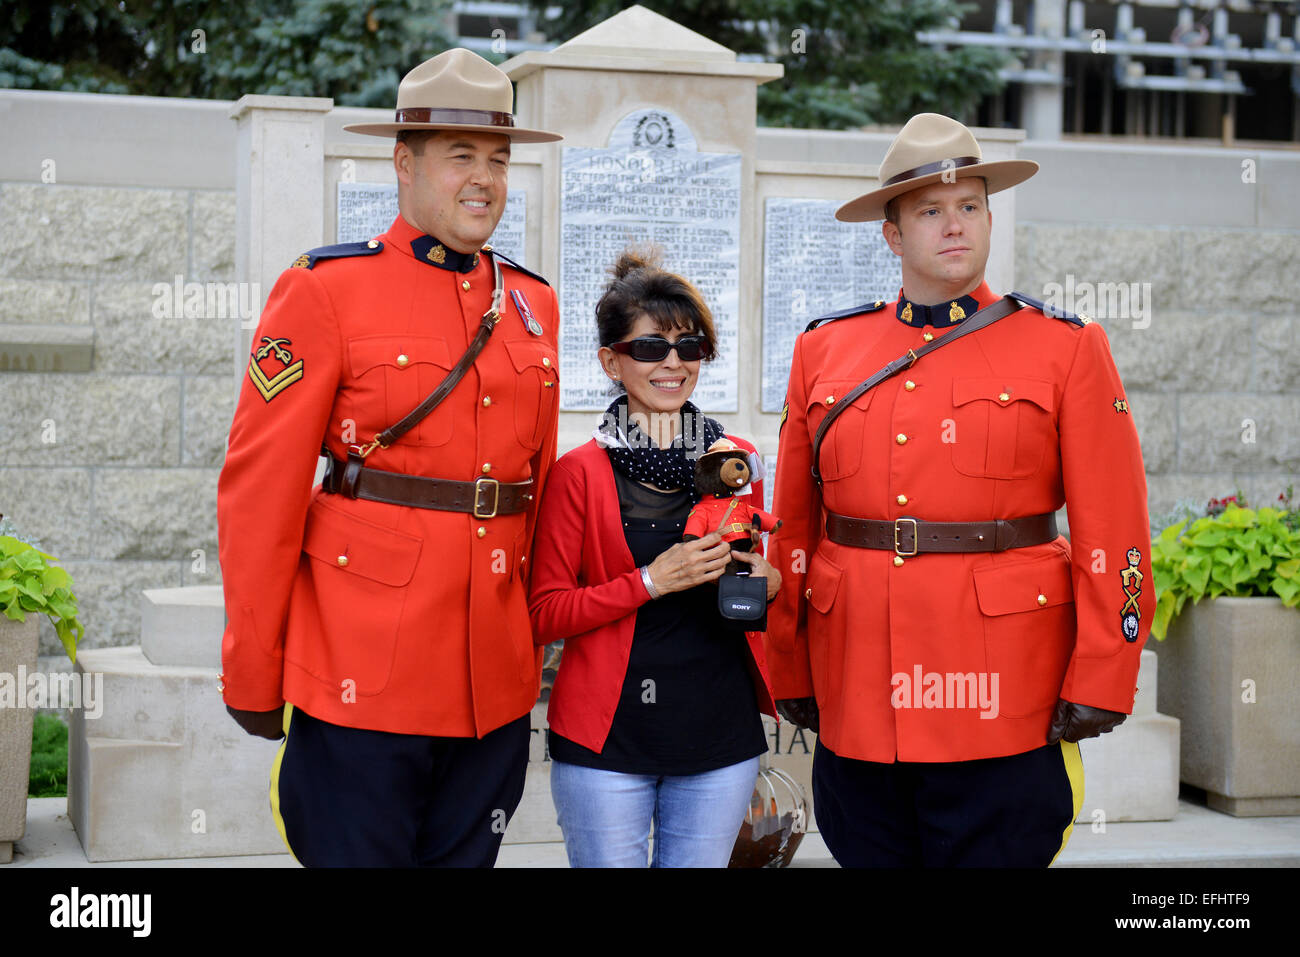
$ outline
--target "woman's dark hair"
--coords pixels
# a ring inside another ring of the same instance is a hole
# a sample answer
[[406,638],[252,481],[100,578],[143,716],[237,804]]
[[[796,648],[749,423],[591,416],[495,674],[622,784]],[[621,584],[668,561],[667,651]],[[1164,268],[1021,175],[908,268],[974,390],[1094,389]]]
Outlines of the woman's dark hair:
[[653,246],[625,248],[612,270],[613,279],[609,282],[596,307],[599,343],[604,346],[623,340],[641,313],[649,316],[660,331],[682,329],[704,336],[710,348],[710,359],[717,354],[717,343],[711,312],[697,288],[682,277],[661,269],[662,251]]

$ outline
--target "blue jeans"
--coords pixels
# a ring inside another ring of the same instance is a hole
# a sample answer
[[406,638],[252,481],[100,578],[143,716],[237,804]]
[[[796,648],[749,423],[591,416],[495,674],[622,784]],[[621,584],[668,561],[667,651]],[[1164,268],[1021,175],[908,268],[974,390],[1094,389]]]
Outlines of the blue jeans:
[[655,840],[652,867],[727,867],[759,772],[759,758],[754,758],[710,772],[680,776],[637,775],[596,769],[557,761],[551,765],[552,794],[571,867],[647,867],[650,828],[653,820]]

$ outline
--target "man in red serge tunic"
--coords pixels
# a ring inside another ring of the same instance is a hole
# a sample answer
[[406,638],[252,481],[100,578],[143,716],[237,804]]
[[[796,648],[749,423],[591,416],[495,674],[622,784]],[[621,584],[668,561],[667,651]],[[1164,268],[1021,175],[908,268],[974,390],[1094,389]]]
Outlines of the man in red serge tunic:
[[[1016,294],[1018,311],[924,356],[853,401],[831,424],[815,463],[812,444],[821,422],[844,396],[884,365],[941,338],[999,299],[983,280],[992,222],[986,195],[1025,180],[1038,169],[1031,161],[982,162],[976,138],[955,120],[923,113],[904,126],[880,168],[881,188],[840,208],[842,221],[887,219],[883,235],[902,262],[903,288],[897,302],[877,302],[816,321],[796,340],[781,431],[773,510],[787,522],[770,540],[770,559],[788,578],[770,609],[766,649],[779,708],[786,717],[820,732],[814,767],[814,803],[822,835],[840,863],[873,866],[1045,866],[1063,848],[1082,800],[1082,768],[1075,741],[1113,729],[1132,709],[1139,658],[1153,615],[1145,473],[1127,398],[1100,326]],[[1052,512],[1068,506],[1070,541],[1057,534]]]
[[[523,788],[531,707],[537,698],[540,668],[526,608],[525,582],[537,505],[556,450],[558,306],[550,285],[485,246],[505,207],[511,142],[542,142],[560,137],[513,126],[511,82],[495,67],[466,50],[451,50],[413,69],[400,86],[396,122],[360,126],[356,132],[399,137],[394,150],[401,213],[386,233],[370,241],[316,249],[300,257],[277,281],[256,331],[218,489],[220,548],[228,623],[223,641],[224,699],[234,718],[251,733],[287,739],[273,770],[272,807],[286,844],[305,865],[490,865]],[[417,408],[466,354],[494,300],[496,266],[501,274],[499,317],[483,348],[446,398],[398,440],[376,444],[373,438]],[[322,487],[310,484],[322,445],[333,463]],[[351,485],[349,451],[360,469]]]

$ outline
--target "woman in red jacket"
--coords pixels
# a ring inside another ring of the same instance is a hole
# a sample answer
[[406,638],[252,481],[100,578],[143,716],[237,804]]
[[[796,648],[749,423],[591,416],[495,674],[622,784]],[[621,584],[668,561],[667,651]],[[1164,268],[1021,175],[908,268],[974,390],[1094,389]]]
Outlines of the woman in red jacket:
[[[714,582],[733,554],[716,532],[690,542],[681,541],[687,514],[699,498],[694,486],[694,462],[724,431],[688,401],[703,362],[716,352],[711,313],[691,283],[658,267],[657,256],[624,252],[597,307],[600,363],[612,380],[626,389],[605,414],[591,441],[557,460],[541,503],[533,555],[530,609],[537,643],[566,640],[548,711],[552,791],[571,866],[646,866],[651,822],[655,833],[653,866],[726,866],[745,814],[766,743],[759,712],[775,714],[758,636],[720,617]],[[768,581],[769,600],[780,586],[780,574],[757,552],[734,556]],[[754,446],[731,435],[751,456],[753,474],[762,475]],[[762,506],[761,485],[754,481],[749,500]]]

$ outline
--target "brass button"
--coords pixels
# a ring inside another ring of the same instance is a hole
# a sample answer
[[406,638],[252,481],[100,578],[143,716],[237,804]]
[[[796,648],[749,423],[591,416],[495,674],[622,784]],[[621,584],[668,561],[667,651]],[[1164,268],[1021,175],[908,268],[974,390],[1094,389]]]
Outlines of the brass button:
[[549,368],[551,364],[551,360],[547,357],[543,357],[542,364],[545,368]]
[[904,434],[901,433],[896,436],[896,442],[900,445],[904,445],[908,441],[908,437]]
[[835,396],[833,394],[826,396],[825,402],[828,406],[833,404],[835,401]]
[[805,599],[811,599],[812,595],[812,589],[808,588],[805,592]]
[[908,504],[908,498],[903,494],[899,494],[896,499],[897,504],[901,506]]
[[406,367],[409,363],[409,357],[404,354],[399,354],[396,360],[398,367]]
[[466,280],[461,283],[463,291],[469,291],[471,287],[470,281]]
[[1047,596],[1043,594],[1039,594],[1037,597],[1037,602],[1039,606],[1045,606],[1048,601]]
[[910,392],[914,390],[916,386],[914,382],[908,379],[904,384],[905,390]]
[[377,241],[373,239],[367,242],[367,247],[371,249],[378,248],[379,244]]
[[491,405],[491,396],[484,396],[482,401],[484,406],[487,407]]
[[339,555],[337,558],[337,563],[339,567],[346,567],[349,563],[349,558],[345,555]]
[[929,342],[933,340],[934,337],[933,334],[927,331],[928,332],[923,333],[923,338],[925,342]]
[[1010,397],[1007,392],[1001,392],[998,397],[1000,401],[1005,402],[1009,401]]
[[895,555],[893,559],[893,563],[896,567],[904,565],[904,559],[900,556]]
[[485,475],[490,472],[492,467],[490,463],[484,463],[482,467],[482,471]]
[[486,527],[480,526],[476,529],[476,533],[479,538],[483,538],[487,533]]
[[484,244],[481,248],[482,251],[488,252],[492,251],[493,247],[489,244]]

